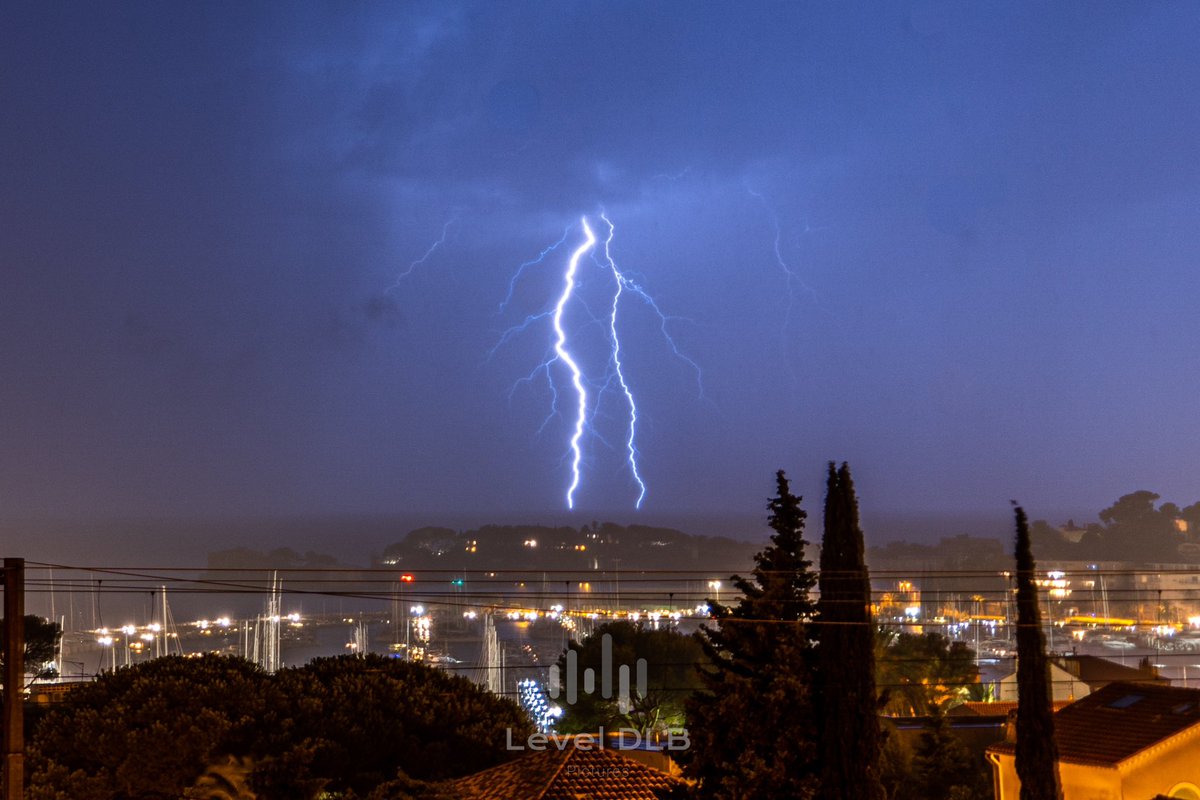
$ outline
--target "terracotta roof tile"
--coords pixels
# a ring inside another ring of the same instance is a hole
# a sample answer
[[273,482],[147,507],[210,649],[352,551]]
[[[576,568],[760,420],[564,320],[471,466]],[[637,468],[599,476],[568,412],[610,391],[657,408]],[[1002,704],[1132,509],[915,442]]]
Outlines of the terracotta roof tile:
[[[1160,741],[1200,724],[1200,690],[1179,688],[1154,684],[1112,683],[1054,714],[1055,734],[1061,760],[1089,764],[1116,765]],[[1003,742],[988,748],[994,752],[1011,754],[1015,752],[1015,743]]]
[[[973,701],[968,701],[953,707],[946,713],[951,716],[1005,716],[1010,712],[1016,710],[1018,703],[1014,701],[995,701],[991,702]],[[1072,701],[1066,700],[1057,700],[1052,703],[1053,709],[1057,711],[1069,705]]]
[[508,763],[453,781],[450,786],[466,800],[657,800],[659,793],[681,785],[681,780],[646,766],[611,749],[583,749],[569,744],[560,751],[552,742],[546,750],[534,752]]

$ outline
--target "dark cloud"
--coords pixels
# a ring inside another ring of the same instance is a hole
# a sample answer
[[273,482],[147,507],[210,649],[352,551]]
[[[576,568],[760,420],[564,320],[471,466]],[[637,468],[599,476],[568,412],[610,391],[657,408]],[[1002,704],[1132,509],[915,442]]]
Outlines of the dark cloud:
[[[864,5],[574,4],[413,3],[372,6],[6,6],[0,31],[0,153],[4,283],[0,288],[0,397],[13,430],[0,455],[6,508],[18,513],[165,510],[541,510],[559,506],[566,421],[553,416],[539,363],[551,343],[544,318],[488,355],[505,330],[553,305],[570,242],[521,275],[511,304],[500,310],[513,270],[602,206],[618,226],[612,252],[657,299],[680,349],[704,368],[704,399],[697,399],[694,373],[659,335],[663,323],[644,302],[623,307],[629,374],[640,392],[641,447],[652,510],[759,508],[771,470],[787,465],[815,485],[828,457],[869,462],[863,492],[884,506],[977,508],[1017,494],[1033,505],[1099,506],[1136,483],[1169,493],[1197,468],[1195,334],[1187,324],[1197,286],[1200,108],[1194,101],[1200,13],[1184,4],[1112,8],[932,4]],[[630,478],[621,461],[620,397],[610,390],[602,399],[603,438],[588,439],[586,505],[600,512],[628,507]],[[592,305],[570,317],[596,352],[587,372],[597,393],[604,380],[605,269],[589,261],[579,274]]]

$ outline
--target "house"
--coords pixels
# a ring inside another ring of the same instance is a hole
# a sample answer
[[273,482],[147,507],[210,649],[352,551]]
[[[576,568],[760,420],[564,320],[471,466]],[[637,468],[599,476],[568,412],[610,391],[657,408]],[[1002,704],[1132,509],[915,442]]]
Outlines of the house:
[[[1073,673],[1051,660],[1048,665],[1052,690],[1051,699],[1055,702],[1080,700],[1092,692],[1090,686]],[[1012,672],[1000,678],[997,684],[996,697],[999,702],[1014,703],[1018,700],[1016,662],[1014,658]]]
[[564,738],[552,740],[549,746],[512,761],[448,783],[452,792],[465,800],[657,800],[665,793],[684,786],[682,779],[644,764],[620,750],[594,743],[587,747]]
[[[1089,655],[1070,654],[1050,657],[1049,664],[1053,702],[1079,700],[1113,682],[1149,683],[1167,685],[1169,681],[1159,675],[1154,667],[1146,665],[1134,667],[1124,665],[1106,658]],[[997,687],[997,700],[1015,703],[1018,698],[1015,659],[1013,671],[999,679]]]
[[[1177,688],[1168,685],[1113,682],[1053,715],[1064,800],[1151,800],[1160,797],[1200,800],[1200,690]],[[993,766],[996,800],[1018,800],[1019,784],[1015,769],[1015,743],[1011,738],[988,747],[987,756]]]
[[1149,683],[1165,685],[1169,685],[1169,680],[1160,676],[1157,669],[1147,663],[1134,667],[1124,665],[1106,658],[1089,655],[1070,654],[1052,657],[1052,662],[1086,685],[1092,691],[1098,690],[1113,682]]

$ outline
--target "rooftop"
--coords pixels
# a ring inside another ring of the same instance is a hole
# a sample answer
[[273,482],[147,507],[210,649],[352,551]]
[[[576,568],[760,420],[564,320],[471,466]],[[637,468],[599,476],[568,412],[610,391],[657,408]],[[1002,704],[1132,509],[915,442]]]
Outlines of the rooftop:
[[1065,655],[1052,657],[1052,662],[1093,688],[1115,681],[1136,682],[1140,683],[1149,682],[1168,684],[1168,680],[1159,676],[1156,670],[1151,667],[1129,667],[1105,658],[1089,655]]
[[674,788],[682,784],[681,780],[637,762],[612,749],[600,749],[597,744],[587,749],[568,743],[560,750],[557,745],[565,742],[561,739],[551,741],[547,749],[533,752],[516,760],[452,782],[453,789],[469,800],[656,800],[662,791]]
[[[1162,741],[1200,724],[1200,690],[1179,688],[1156,684],[1115,682],[1062,709],[1053,716],[1060,760],[1086,764],[1113,766]],[[1007,741],[989,747],[992,752],[1011,754],[1015,753],[1015,743]]]
[[[981,717],[1006,716],[1011,712],[1015,711],[1018,705],[1017,701],[995,701],[991,702],[973,701],[967,701],[949,709],[948,716],[957,717],[977,716]],[[1059,700],[1052,703],[1053,711],[1058,711],[1070,704],[1073,701]]]

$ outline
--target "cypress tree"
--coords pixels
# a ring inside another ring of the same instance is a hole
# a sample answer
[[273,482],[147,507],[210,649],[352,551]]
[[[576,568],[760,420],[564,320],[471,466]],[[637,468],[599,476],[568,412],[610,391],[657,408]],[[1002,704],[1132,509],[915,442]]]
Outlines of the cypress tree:
[[1035,564],[1032,553],[1028,523],[1024,510],[1016,505],[1016,545],[1015,550],[1017,590],[1017,663],[1018,707],[1016,724],[1015,765],[1020,784],[1020,800],[1061,800],[1062,795],[1057,766],[1058,754],[1054,733],[1049,667],[1045,652],[1035,581]]
[[822,766],[820,796],[826,800],[883,800],[885,794],[879,779],[881,739],[875,678],[874,642],[875,631],[870,608],[870,583],[864,557],[863,535],[859,526],[857,502],[848,465],[843,463],[840,469],[829,463],[819,580],[819,638],[816,693],[818,699],[819,745]]
[[695,796],[720,799],[787,798],[809,800],[815,796],[818,770],[811,693],[813,655],[809,625],[815,610],[809,595],[816,581],[803,536],[806,515],[782,470],[776,473],[776,496],[769,501],[770,544],[756,555],[751,578],[733,576],[732,582],[742,596],[738,603],[727,606],[708,601],[716,626],[704,626],[697,635],[714,666],[704,672],[705,691],[697,694],[687,706],[687,726],[692,744],[685,770],[699,782]]

